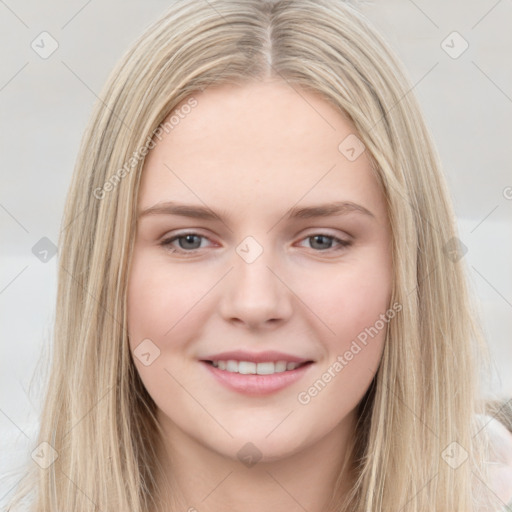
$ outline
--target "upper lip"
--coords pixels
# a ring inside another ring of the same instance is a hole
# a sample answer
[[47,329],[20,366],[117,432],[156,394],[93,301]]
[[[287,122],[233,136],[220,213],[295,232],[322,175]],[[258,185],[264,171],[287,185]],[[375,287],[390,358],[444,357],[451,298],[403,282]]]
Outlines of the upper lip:
[[200,360],[207,361],[225,361],[229,360],[253,362],[257,363],[264,362],[273,362],[282,361],[298,363],[302,363],[312,361],[311,359],[304,358],[276,351],[251,352],[240,350],[228,351],[204,357]]

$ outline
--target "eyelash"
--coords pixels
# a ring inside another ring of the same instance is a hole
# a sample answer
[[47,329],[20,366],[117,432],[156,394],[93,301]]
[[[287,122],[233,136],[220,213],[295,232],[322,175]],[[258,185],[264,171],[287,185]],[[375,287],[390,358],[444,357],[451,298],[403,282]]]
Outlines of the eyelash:
[[[194,254],[202,249],[185,250],[173,248],[170,248],[172,242],[179,239],[184,238],[191,235],[197,236],[204,239],[208,239],[207,237],[198,233],[192,232],[185,232],[167,239],[165,239],[159,244],[162,246],[169,249],[171,253],[186,254]],[[350,246],[352,242],[345,240],[339,238],[334,236],[323,233],[316,233],[307,236],[302,240],[305,240],[319,236],[331,239],[339,244],[339,248],[335,249],[315,250],[315,252],[323,253],[328,252],[336,252],[346,248]]]

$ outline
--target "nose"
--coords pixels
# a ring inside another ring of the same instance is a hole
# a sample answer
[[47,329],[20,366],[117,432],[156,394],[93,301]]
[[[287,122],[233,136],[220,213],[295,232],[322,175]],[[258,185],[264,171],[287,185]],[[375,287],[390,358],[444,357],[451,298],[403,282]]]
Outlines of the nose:
[[235,253],[233,263],[234,267],[225,278],[219,306],[222,317],[228,322],[240,324],[250,329],[267,328],[283,324],[292,316],[292,292],[281,275],[276,265],[267,255],[268,251],[264,251],[255,261],[249,262]]

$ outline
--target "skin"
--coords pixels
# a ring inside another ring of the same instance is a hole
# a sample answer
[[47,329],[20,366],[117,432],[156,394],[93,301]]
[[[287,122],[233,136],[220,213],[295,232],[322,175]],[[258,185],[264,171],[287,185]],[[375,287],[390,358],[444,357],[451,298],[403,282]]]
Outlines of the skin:
[[[337,148],[342,141],[356,131],[353,125],[319,95],[291,88],[284,81],[270,80],[242,86],[222,85],[194,95],[198,103],[147,155],[140,186],[138,212],[170,200],[207,207],[223,216],[224,222],[161,214],[140,216],[129,277],[128,320],[130,346],[133,351],[147,338],[161,353],[147,366],[134,356],[135,367],[158,408],[158,418],[165,433],[161,448],[164,476],[161,482],[163,510],[217,511],[229,506],[229,511],[323,511],[354,435],[356,407],[368,389],[381,360],[386,328],[382,328],[307,404],[300,403],[297,396],[312,386],[349,348],[356,337],[390,308],[392,279],[391,236],[384,197],[370,169],[366,151],[352,162]],[[315,360],[301,380],[271,395],[257,397],[238,393],[219,384],[199,360],[206,355],[238,348],[254,352],[276,350]],[[355,212],[320,218],[285,219],[289,208],[342,200],[355,202],[373,212],[373,216]],[[249,264],[235,250],[248,235],[254,238],[264,252]],[[239,460],[237,453],[249,441],[257,448],[262,458],[250,468]],[[201,236],[177,240],[166,246],[161,241],[189,231]],[[318,234],[352,241],[346,248],[331,238],[313,237]],[[342,495],[348,490],[351,474],[344,471]]]

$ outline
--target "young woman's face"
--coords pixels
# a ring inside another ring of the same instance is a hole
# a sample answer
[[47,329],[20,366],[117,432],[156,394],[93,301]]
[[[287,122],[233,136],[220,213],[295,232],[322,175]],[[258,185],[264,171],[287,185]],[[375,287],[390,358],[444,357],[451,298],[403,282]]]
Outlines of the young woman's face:
[[229,85],[208,89],[177,109],[168,133],[163,130],[146,160],[139,194],[137,235],[129,279],[128,302],[128,330],[133,359],[145,387],[157,405],[159,419],[169,436],[193,441],[233,459],[245,454],[272,460],[299,452],[326,438],[346,435],[355,416],[355,409],[369,387],[380,362],[387,325],[396,312],[390,305],[392,279],[391,240],[384,198],[372,174],[366,150],[357,143],[354,127],[321,97],[276,81],[238,87]]

